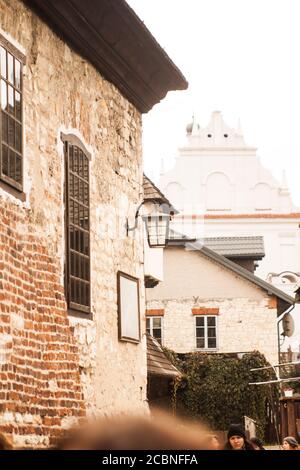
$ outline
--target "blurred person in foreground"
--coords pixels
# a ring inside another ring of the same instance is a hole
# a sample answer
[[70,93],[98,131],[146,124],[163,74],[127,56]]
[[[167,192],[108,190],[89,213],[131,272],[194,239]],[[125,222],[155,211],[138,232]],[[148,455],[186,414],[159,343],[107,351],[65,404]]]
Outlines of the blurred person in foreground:
[[0,450],[12,450],[13,448],[12,442],[10,440],[5,434],[0,433]]
[[157,414],[151,417],[143,416],[119,416],[102,418],[78,428],[71,430],[68,435],[58,443],[56,449],[65,450],[182,450],[186,449],[195,450],[213,450],[211,436],[207,430],[203,425],[186,422],[165,414]]
[[211,450],[221,450],[222,448],[220,441],[217,435],[213,434],[208,436],[210,439]]
[[254,448],[250,441],[247,440],[245,432],[242,425],[240,424],[230,424],[227,436],[227,441],[224,447],[224,450],[254,450]]
[[283,439],[282,450],[299,450],[299,446],[297,441],[294,437],[290,436],[288,436]]

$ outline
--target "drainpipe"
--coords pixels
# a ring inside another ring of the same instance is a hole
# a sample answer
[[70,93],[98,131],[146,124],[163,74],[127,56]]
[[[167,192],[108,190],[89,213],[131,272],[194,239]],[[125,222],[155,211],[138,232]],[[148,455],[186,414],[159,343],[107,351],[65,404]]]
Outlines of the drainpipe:
[[279,324],[284,318],[288,313],[292,312],[292,311],[295,307],[295,302],[289,309],[281,314],[277,319],[277,329],[278,347],[278,364],[280,364],[280,341],[279,328]]

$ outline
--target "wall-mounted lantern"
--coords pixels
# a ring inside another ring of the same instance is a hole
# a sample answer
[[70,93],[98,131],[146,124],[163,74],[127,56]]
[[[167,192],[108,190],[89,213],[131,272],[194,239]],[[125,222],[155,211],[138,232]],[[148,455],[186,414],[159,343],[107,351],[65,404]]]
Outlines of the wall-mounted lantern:
[[[157,212],[159,213],[143,215],[141,216],[145,224],[148,242],[151,248],[164,247],[166,246],[168,241],[169,235],[169,223],[172,213],[163,213]],[[152,200],[148,199],[140,204],[136,212],[135,217],[135,223],[133,227],[129,227],[128,220],[126,225],[127,231],[127,237],[129,232],[137,229],[138,223],[139,211],[143,204],[150,202],[157,204],[157,200]]]

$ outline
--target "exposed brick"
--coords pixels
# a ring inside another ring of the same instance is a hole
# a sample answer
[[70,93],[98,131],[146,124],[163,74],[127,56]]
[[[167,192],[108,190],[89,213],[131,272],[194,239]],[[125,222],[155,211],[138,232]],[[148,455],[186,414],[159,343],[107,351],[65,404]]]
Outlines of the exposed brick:
[[[2,365],[0,373],[1,388],[0,397],[0,421],[2,412],[19,414],[32,417],[32,424],[22,425],[13,421],[1,424],[2,431],[22,435],[46,435],[55,438],[60,434],[61,417],[70,413],[79,419],[85,411],[79,372],[78,348],[74,345],[72,354],[66,354],[68,343],[74,344],[74,337],[69,325],[65,302],[60,309],[56,307],[57,298],[61,298],[62,290],[59,284],[54,285],[60,289],[53,288],[53,282],[57,277],[55,272],[59,267],[47,253],[43,240],[31,234],[26,241],[26,229],[21,233],[12,230],[13,220],[25,226],[28,215],[26,210],[7,202],[0,201],[4,209],[10,207],[10,216],[0,220],[0,229],[8,234],[9,242],[6,246],[7,251],[1,264],[4,274],[0,286],[0,333],[11,335],[13,339],[5,343],[6,352],[10,352],[10,362]],[[48,382],[65,374],[71,379],[65,387],[58,388],[57,394],[50,391]],[[18,323],[11,324],[11,315],[19,312],[15,319],[24,319],[23,327],[18,330]],[[44,259],[36,262],[34,254],[38,249],[43,253]],[[34,424],[36,419],[41,420],[41,425]],[[30,276],[25,272],[30,265]],[[38,285],[42,283],[42,289],[38,292]],[[26,259],[24,250],[19,247],[27,248]],[[64,406],[64,413],[60,412]],[[0,246],[0,257],[2,252]],[[62,367],[65,372],[61,372]]]
[[[99,341],[98,322],[73,321],[67,311],[63,282],[62,261],[65,246],[62,213],[64,167],[60,150],[63,146],[58,138],[61,128],[76,128],[93,152],[93,175],[91,182],[94,208],[112,203],[116,209],[120,195],[135,205],[141,190],[142,175],[141,156],[141,114],[125,100],[117,89],[101,77],[91,65],[83,61],[37,17],[18,0],[0,0],[2,26],[27,52],[26,76],[24,80],[24,102],[26,142],[26,161],[24,167],[26,202],[22,203],[2,191],[0,195],[0,332],[12,336],[6,350],[7,362],[1,366],[0,377],[1,392],[6,394],[5,403],[0,403],[0,414],[6,410],[12,414],[11,422],[7,422],[3,430],[24,437],[23,443],[38,435],[49,438],[52,443],[61,432],[61,418],[66,416],[79,419],[85,416],[85,396],[93,410],[120,411],[125,404],[129,409],[136,405],[146,410],[146,396],[145,352],[142,345],[126,348],[114,337],[116,322],[116,270],[122,270],[140,277],[142,272],[142,246],[129,238],[104,246],[107,242],[93,230],[91,244],[98,256],[93,259],[95,295],[93,308],[101,320],[102,352],[98,347]],[[116,134],[119,129],[127,131],[137,143],[133,146]],[[12,327],[12,315],[18,315],[24,323],[22,328],[18,322]],[[32,39],[36,32],[37,57],[33,57]],[[112,365],[112,373],[106,373],[100,368],[107,363]],[[20,413],[27,424],[17,424],[15,413]],[[95,374],[101,374],[101,387],[95,388]],[[141,291],[141,312],[145,300]],[[123,373],[125,363],[128,374]],[[109,340],[112,348],[106,348]],[[65,53],[71,60],[65,60]]]
[[277,309],[277,298],[274,296],[273,296],[268,299],[268,308],[271,309]]
[[219,313],[219,308],[200,307],[199,307],[195,308],[192,308],[192,314],[195,315],[218,315]]
[[164,312],[165,312],[164,308],[161,308],[157,309],[147,309],[146,312],[146,316],[164,316]]
[[[196,335],[196,326],[195,315],[213,314],[218,316],[217,327],[217,352],[222,353],[237,353],[258,350],[264,354],[270,363],[275,363],[278,357],[277,332],[277,310],[269,308],[269,295],[261,293],[260,298],[237,297],[230,299],[224,298],[199,300],[200,307],[195,307],[195,297],[190,297],[167,299],[152,299],[148,301],[148,308],[158,309],[164,306],[165,312],[163,326],[163,338],[164,346],[179,353],[193,352],[197,350]],[[269,341],[264,341],[267,335]]]

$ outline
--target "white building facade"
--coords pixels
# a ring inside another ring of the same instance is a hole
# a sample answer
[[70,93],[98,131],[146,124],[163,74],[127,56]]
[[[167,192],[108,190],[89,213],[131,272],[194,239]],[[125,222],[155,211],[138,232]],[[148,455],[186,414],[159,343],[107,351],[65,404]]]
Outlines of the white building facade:
[[300,279],[300,209],[293,204],[284,174],[281,182],[277,181],[269,170],[262,165],[254,147],[246,145],[240,126],[236,129],[228,127],[219,111],[214,111],[207,127],[201,128],[195,120],[187,126],[186,145],[180,149],[173,169],[161,175],[160,188],[181,212],[174,220],[174,229],[196,237],[241,236],[263,236],[266,256],[259,264],[255,274],[277,286],[291,295],[296,284]]

